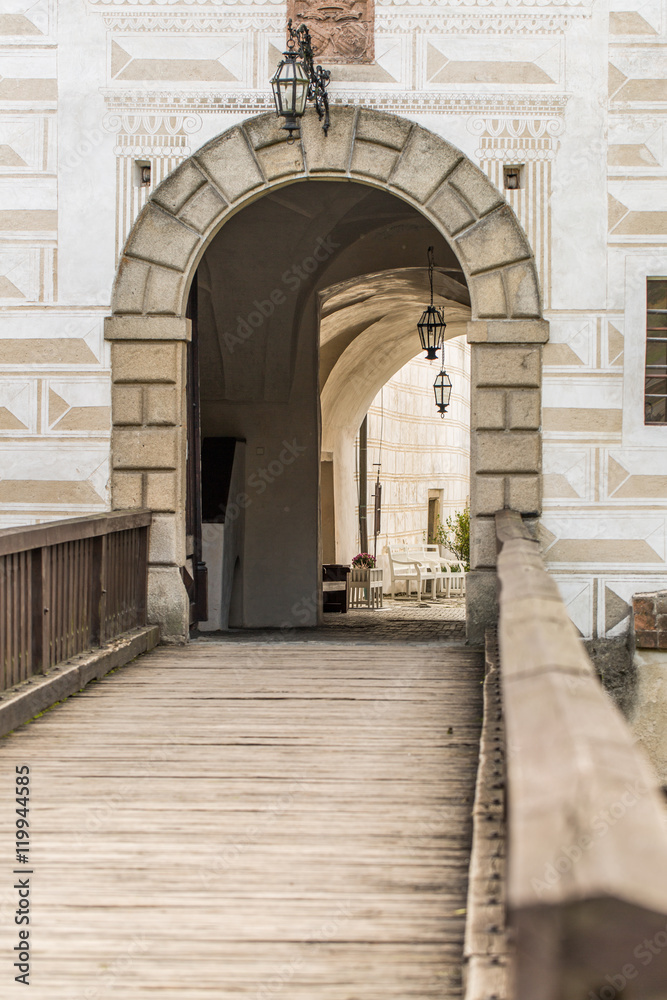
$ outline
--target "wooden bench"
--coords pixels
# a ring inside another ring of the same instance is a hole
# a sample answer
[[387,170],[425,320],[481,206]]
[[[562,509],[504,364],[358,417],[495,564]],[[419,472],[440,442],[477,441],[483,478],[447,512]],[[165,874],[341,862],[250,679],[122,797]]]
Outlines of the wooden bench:
[[463,596],[465,592],[465,573],[461,563],[442,559],[437,545],[421,545],[399,546],[389,545],[388,550],[391,579],[390,590],[392,598],[395,596],[396,584],[401,581],[405,582],[407,596],[410,596],[413,581],[417,586],[417,596],[420,601],[425,594],[427,581],[431,581],[431,593],[434,599],[443,594],[447,598],[451,596]]

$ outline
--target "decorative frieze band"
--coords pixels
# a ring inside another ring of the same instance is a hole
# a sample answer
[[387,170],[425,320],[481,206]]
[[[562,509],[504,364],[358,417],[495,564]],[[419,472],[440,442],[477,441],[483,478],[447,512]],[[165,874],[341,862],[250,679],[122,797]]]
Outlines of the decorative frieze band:
[[122,13],[106,14],[103,19],[106,29],[115,33],[168,32],[176,32],[183,33],[192,32],[203,33],[228,32],[232,30],[236,32],[256,30],[261,31],[280,31],[284,29],[285,19],[282,13],[275,13],[271,10],[245,13],[245,9],[230,8],[212,13],[198,10],[185,13],[154,13],[149,11],[127,14]]
[[[472,116],[476,119],[558,119],[563,115],[568,99],[566,95],[542,96],[529,96],[513,93],[473,93],[461,91],[444,93],[433,90],[418,90],[400,93],[375,90],[341,90],[336,88],[330,94],[330,103],[334,106],[362,106],[395,113],[429,113]],[[248,116],[273,110],[273,98],[267,86],[266,90],[244,90],[216,92],[126,90],[122,91],[104,90],[109,115],[167,116],[214,113],[243,113]]]
[[183,115],[147,114],[137,113],[135,104],[135,111],[126,113],[111,111],[104,117],[103,126],[106,131],[134,135],[144,133],[153,136],[157,135],[174,137],[185,134],[191,134],[200,130],[202,122],[199,116],[193,114]]
[[469,133],[480,137],[480,144],[475,154],[479,160],[530,161],[553,160],[558,146],[558,137],[564,132],[564,120],[562,116],[546,117],[536,118],[471,118],[467,126]]
[[[592,16],[590,10],[567,8],[554,11],[547,9],[500,13],[496,9],[472,11],[464,7],[434,11],[431,6],[424,9],[380,9],[375,12],[375,34],[380,35],[393,35],[408,32],[412,33],[481,34],[507,34],[523,36],[561,34],[568,30],[573,21]],[[193,32],[264,31],[279,32],[285,29],[284,13],[266,9],[253,10],[250,14],[246,8],[228,7],[213,12],[189,8],[187,12],[169,12],[145,10],[129,13],[122,11],[111,14],[103,9],[105,28],[115,33],[172,32],[184,33]]]
[[177,161],[191,154],[188,136],[199,131],[202,125],[201,117],[195,114],[181,115],[122,114],[114,111],[107,114],[103,120],[103,127],[108,132],[117,133],[117,141],[114,151],[115,155],[137,158],[175,157]]
[[[389,7],[435,7],[440,8],[455,7],[486,7],[495,9],[505,7],[523,7],[536,9],[555,8],[573,8],[586,9],[592,6],[593,0],[376,0],[377,5]],[[145,0],[87,0],[92,9],[117,8],[135,8],[153,6],[160,8],[173,7],[178,3],[195,9],[205,7],[226,7],[247,8],[248,4],[238,0],[150,0],[148,5]],[[284,5],[284,0],[253,0],[253,6],[264,6],[278,8]]]

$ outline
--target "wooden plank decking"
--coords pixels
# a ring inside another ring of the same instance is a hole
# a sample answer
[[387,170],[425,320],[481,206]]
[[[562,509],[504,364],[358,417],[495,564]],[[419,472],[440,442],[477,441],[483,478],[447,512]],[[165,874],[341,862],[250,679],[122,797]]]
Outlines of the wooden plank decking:
[[31,765],[31,1000],[270,1000],[452,1000],[459,997],[470,828],[481,711],[481,654],[460,647],[428,645],[224,644],[201,642],[182,649],[159,648],[0,742],[1,997],[27,996],[13,978],[8,956],[16,943],[13,774],[15,765]]

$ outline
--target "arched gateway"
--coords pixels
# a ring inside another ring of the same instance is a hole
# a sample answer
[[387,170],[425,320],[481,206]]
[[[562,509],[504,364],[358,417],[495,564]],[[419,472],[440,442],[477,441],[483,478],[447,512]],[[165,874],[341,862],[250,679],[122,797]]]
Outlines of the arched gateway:
[[475,641],[495,615],[495,538],[493,512],[505,506],[537,517],[541,502],[541,345],[548,340],[548,324],[542,319],[539,287],[532,251],[522,228],[501,194],[478,167],[442,138],[403,118],[362,108],[336,108],[330,135],[325,137],[314,115],[302,120],[302,141],[289,146],[273,113],[250,119],[217,137],[182,164],[156,190],[132,229],[120,263],[113,292],[113,315],[106,320],[105,337],[112,342],[113,417],[112,462],[112,507],[118,509],[147,506],[156,512],[151,544],[149,597],[151,619],[161,624],[164,638],[176,641],[187,638],[189,606],[180,568],[186,565],[186,348],[191,322],[185,317],[189,286],[203,253],[221,226],[249,203],[285,185],[304,180],[353,181],[388,191],[417,209],[444,235],[459,259],[470,291],[472,319],[467,330],[472,349],[471,494],[471,572],[468,602],[469,635]]

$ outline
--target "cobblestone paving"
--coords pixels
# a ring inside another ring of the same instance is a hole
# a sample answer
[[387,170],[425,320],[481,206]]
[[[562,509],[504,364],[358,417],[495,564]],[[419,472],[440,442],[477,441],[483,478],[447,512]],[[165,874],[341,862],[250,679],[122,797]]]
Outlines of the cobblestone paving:
[[465,643],[465,598],[456,598],[420,603],[413,599],[384,599],[384,608],[375,610],[353,609],[344,614],[338,613],[325,614],[323,624],[314,628],[232,629],[225,632],[198,632],[192,637],[202,641],[227,642],[231,641],[274,642],[380,643],[400,642],[405,643]]

